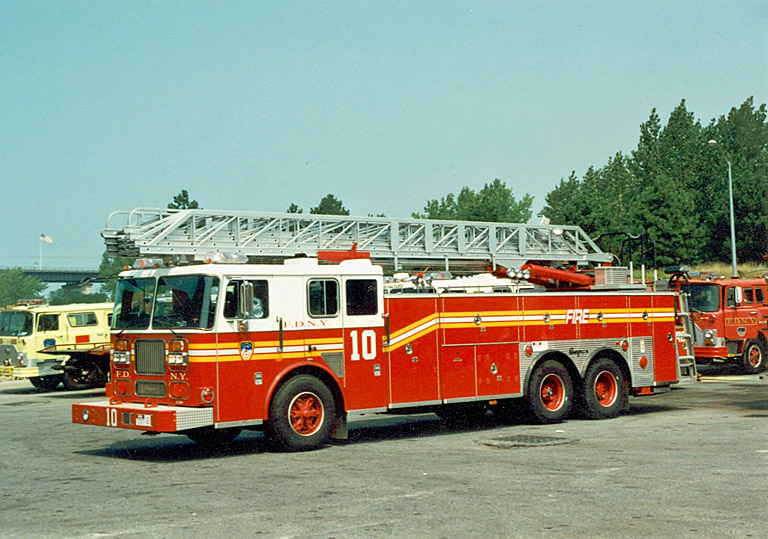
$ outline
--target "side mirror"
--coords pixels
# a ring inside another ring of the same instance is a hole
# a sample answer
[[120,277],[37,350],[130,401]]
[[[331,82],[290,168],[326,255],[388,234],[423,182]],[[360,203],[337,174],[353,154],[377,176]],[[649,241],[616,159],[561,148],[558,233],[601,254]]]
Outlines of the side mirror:
[[743,301],[743,291],[742,287],[736,287],[734,288],[735,294],[735,302],[736,306],[742,305]]
[[252,282],[248,281],[240,282],[239,289],[238,314],[240,318],[245,319],[253,315],[253,308],[254,290]]

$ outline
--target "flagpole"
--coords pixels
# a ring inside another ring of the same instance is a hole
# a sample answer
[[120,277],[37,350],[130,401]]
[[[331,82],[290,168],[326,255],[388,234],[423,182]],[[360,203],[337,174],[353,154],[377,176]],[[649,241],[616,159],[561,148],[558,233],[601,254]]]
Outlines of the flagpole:
[[38,241],[39,247],[39,269],[42,270],[42,240],[40,240]]

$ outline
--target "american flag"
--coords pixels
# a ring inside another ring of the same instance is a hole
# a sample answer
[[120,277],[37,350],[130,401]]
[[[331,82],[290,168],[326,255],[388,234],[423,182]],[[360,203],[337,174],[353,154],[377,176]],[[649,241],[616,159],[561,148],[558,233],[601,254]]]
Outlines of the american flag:
[[40,237],[40,241],[42,241],[48,243],[53,243],[53,241],[50,237],[45,234],[41,234]]

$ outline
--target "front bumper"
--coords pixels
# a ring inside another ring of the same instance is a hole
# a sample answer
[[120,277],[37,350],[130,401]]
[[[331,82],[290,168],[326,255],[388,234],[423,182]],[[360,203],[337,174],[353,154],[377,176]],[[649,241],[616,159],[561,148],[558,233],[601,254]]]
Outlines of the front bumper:
[[202,408],[175,406],[148,406],[138,403],[128,403],[114,404],[107,400],[90,403],[72,403],[72,423],[118,428],[122,428],[154,432],[163,432],[170,433],[214,425],[213,414],[213,407]]
[[[0,368],[0,376],[6,376],[21,379],[27,379],[41,376],[39,367],[24,367],[2,366]],[[52,371],[48,374],[54,375],[59,373]]]

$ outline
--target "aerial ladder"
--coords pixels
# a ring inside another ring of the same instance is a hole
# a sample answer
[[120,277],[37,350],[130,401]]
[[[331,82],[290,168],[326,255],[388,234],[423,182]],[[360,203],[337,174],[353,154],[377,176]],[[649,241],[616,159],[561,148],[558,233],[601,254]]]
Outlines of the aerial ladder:
[[503,267],[518,271],[525,263],[549,266],[572,267],[609,263],[614,256],[602,251],[578,226],[389,218],[190,209],[137,208],[131,211],[112,212],[103,233],[108,255],[112,257],[156,257],[168,262],[205,261],[215,252],[240,254],[251,263],[269,263],[296,256],[315,256],[327,250],[367,252],[373,262],[391,266],[395,269],[433,267],[479,269]]

